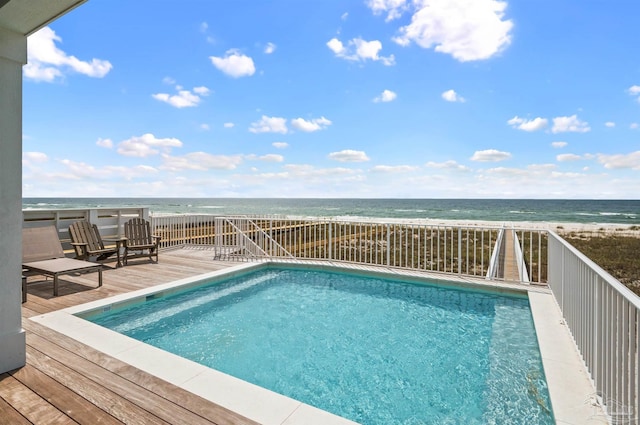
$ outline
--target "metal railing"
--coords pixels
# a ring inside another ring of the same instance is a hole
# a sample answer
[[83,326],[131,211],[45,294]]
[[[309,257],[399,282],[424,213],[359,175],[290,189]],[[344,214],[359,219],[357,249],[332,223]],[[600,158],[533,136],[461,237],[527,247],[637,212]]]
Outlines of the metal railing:
[[58,234],[64,250],[69,253],[75,252],[70,244],[69,226],[73,223],[80,220],[86,220],[93,224],[96,224],[102,237],[109,237],[120,236],[124,234],[123,226],[126,221],[132,218],[141,217],[139,218],[149,219],[149,208],[133,208],[101,208],[42,210],[23,210],[23,227],[37,227],[49,225],[54,225],[58,230]]
[[[497,267],[496,247],[500,248],[503,232],[499,227],[449,226],[396,222],[347,221],[323,218],[245,217],[217,217],[206,215],[153,216],[154,233],[162,237],[161,242],[163,248],[187,245],[210,245],[216,252],[216,258],[245,258],[262,259],[283,257],[310,260],[342,261],[462,275],[502,279],[502,276],[489,273]],[[545,231],[522,231],[521,233],[522,246],[536,247],[537,261],[531,261],[524,255],[519,256],[520,268],[530,268],[529,274],[536,283],[546,283],[546,264],[542,259],[547,257],[538,250],[546,247],[541,244]]]
[[[637,296],[555,233],[550,231],[493,227],[429,225],[405,222],[348,221],[323,218],[291,218],[271,216],[216,217],[211,215],[149,216],[147,208],[125,208],[119,209],[63,210],[24,210],[24,227],[30,227],[51,223],[57,226],[63,243],[70,223],[81,218],[98,223],[104,235],[117,234],[128,217],[139,216],[150,219],[155,233],[162,236],[161,249],[189,245],[204,245],[229,258],[288,258],[353,262],[358,263],[496,279],[500,279],[502,251],[506,245],[512,244],[520,281],[549,285],[557,301],[597,391],[597,395],[613,423],[632,424],[639,422],[639,405],[640,302]],[[506,242],[508,232],[512,241]]]
[[549,285],[562,311],[565,320],[594,383],[599,400],[605,408],[613,423],[620,424],[637,424],[640,420],[639,370],[640,356],[640,299],[621,283],[555,233],[549,232],[548,246],[549,268]]

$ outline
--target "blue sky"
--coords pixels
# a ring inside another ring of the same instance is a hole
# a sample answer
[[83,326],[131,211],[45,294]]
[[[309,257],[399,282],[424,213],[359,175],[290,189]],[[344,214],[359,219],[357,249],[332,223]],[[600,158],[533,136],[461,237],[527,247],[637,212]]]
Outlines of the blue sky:
[[23,70],[23,197],[226,197],[555,198],[637,199],[640,191],[640,35],[637,22],[640,1],[569,0],[498,1],[494,0],[277,0],[273,1],[137,0],[91,0],[28,38],[28,63]]

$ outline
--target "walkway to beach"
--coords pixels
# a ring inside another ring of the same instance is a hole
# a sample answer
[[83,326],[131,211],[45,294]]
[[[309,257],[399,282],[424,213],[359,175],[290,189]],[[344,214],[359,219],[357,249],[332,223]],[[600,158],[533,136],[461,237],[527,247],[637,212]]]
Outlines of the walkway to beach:
[[520,281],[518,266],[515,253],[514,230],[506,228],[503,241],[504,245],[503,267],[504,274],[503,278],[507,281]]

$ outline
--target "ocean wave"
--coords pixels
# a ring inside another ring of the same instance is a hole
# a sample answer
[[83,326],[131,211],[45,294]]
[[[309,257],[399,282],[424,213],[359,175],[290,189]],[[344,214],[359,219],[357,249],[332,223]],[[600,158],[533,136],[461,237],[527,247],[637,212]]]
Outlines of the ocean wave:
[[427,211],[423,209],[393,209],[393,211],[398,212],[415,212],[422,213]]
[[605,216],[619,216],[624,215],[623,213],[607,212],[599,212],[598,215]]
[[508,212],[511,214],[530,214],[534,215],[537,213],[534,211],[526,211],[512,210]]
[[212,205],[209,205],[205,206],[199,206],[199,208],[208,209],[222,209],[226,207],[224,206]]

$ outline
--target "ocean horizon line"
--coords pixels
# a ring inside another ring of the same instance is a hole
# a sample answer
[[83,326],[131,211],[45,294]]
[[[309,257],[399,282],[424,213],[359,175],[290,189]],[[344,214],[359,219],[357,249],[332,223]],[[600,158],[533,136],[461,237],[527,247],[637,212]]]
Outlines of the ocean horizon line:
[[303,217],[385,218],[394,219],[479,221],[502,222],[533,222],[640,225],[640,200],[495,199],[448,198],[444,199],[392,198],[235,198],[149,197],[107,198],[72,197],[30,198],[25,197],[22,201],[24,210],[43,209],[122,208],[140,207],[149,208],[150,214],[197,214],[236,215],[265,215]]

